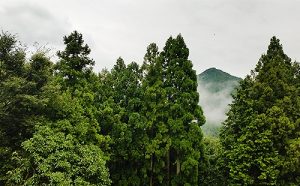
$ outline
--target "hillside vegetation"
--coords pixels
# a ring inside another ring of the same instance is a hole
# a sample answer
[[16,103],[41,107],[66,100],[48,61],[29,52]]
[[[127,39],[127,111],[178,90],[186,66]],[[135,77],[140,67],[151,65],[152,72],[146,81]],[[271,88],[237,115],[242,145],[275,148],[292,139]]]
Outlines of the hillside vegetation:
[[[37,186],[42,185],[83,186],[108,185],[125,186],[156,185],[169,186],[182,185],[186,186],[203,185],[211,186],[236,185],[266,185],[295,186],[300,184],[300,66],[286,55],[278,38],[272,37],[266,53],[262,55],[253,71],[243,80],[229,75],[217,69],[209,69],[198,77],[189,58],[189,50],[182,36],[168,37],[163,49],[159,49],[155,43],[151,43],[146,50],[144,60],[140,65],[135,62],[126,64],[121,57],[117,59],[113,69],[103,69],[99,74],[92,71],[95,61],[90,57],[91,49],[85,42],[81,33],[74,31],[63,38],[64,49],[57,52],[58,59],[55,63],[48,57],[47,50],[38,50],[32,55],[28,55],[25,49],[15,36],[5,32],[0,35],[0,185],[12,185]],[[201,127],[215,122],[218,127],[223,120],[219,137],[204,136]]]
[[218,69],[214,68],[210,68],[198,75],[198,91],[200,95],[200,104],[203,110],[206,117],[206,123],[202,127],[204,134],[214,136],[218,136],[219,131],[221,127],[221,123],[226,119],[226,113],[229,109],[229,105],[232,101],[232,95],[237,87],[239,83],[242,79],[231,75]]

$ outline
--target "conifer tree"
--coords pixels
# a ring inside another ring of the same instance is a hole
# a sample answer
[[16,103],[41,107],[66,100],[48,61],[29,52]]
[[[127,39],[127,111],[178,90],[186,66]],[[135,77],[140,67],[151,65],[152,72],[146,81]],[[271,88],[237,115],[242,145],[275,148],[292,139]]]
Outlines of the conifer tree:
[[147,119],[147,130],[149,141],[146,147],[146,157],[150,161],[148,171],[150,185],[154,185],[158,184],[165,185],[179,185],[188,184],[193,185],[198,184],[198,167],[202,149],[202,134],[200,126],[204,124],[204,117],[200,106],[198,105],[199,97],[197,90],[197,82],[196,73],[192,68],[192,62],[188,60],[189,52],[181,35],[179,35],[175,38],[169,37],[162,52],[158,54],[157,46],[154,44],[149,45],[145,58],[144,67],[145,76],[144,80],[145,92],[145,115]]
[[224,158],[227,169],[229,184],[238,185],[299,185],[300,181],[300,166],[299,162],[300,156],[299,150],[300,114],[299,69],[297,63],[293,63],[289,57],[283,51],[282,46],[277,38],[273,37],[271,41],[266,54],[262,55],[254,71],[241,82],[228,113],[228,118],[225,122],[221,134],[221,138],[222,144],[225,150]]
[[166,91],[167,100],[166,104],[166,108],[168,108],[167,119],[168,136],[171,141],[171,145],[166,155],[167,167],[167,183],[175,185],[186,184],[194,185],[198,183],[198,167],[202,149],[202,132],[200,126],[204,124],[205,121],[201,107],[198,105],[199,99],[199,95],[197,91],[197,78],[195,70],[192,69],[192,62],[188,59],[189,51],[181,35],[179,35],[175,38],[170,37],[167,41],[164,49],[161,54],[162,58],[163,74],[164,79],[163,86]]
[[111,127],[109,133],[112,140],[112,156],[109,165],[112,174],[113,184],[118,185],[143,185],[143,178],[144,176],[141,170],[144,160],[144,146],[143,148],[145,134],[144,127],[144,120],[140,112],[142,107],[141,76],[141,69],[137,63],[133,62],[128,65],[125,64],[122,58],[119,58],[111,72],[111,76],[113,80],[111,83],[113,104],[109,103],[118,111],[117,116],[118,120],[114,122],[110,123]]
[[89,55],[91,51],[88,45],[84,43],[83,37],[81,33],[74,31],[69,36],[65,36],[64,39],[64,43],[66,46],[64,51],[59,51],[57,54],[60,59],[61,60],[57,63],[56,68],[58,71],[58,75],[62,77],[63,79],[64,86],[67,86],[74,87],[76,84],[83,83],[84,80],[88,79],[91,74],[92,70],[92,66],[94,65],[94,61],[87,55]]
[[163,87],[163,69],[162,64],[160,59],[157,45],[155,43],[151,43],[147,48],[147,51],[144,58],[144,62],[142,68],[144,73],[143,84],[143,91],[144,93],[143,98],[144,102],[142,111],[144,116],[146,119],[146,128],[147,141],[145,141],[145,163],[144,168],[147,172],[147,182],[150,186],[166,184],[165,177],[166,179],[166,173],[165,168],[166,160],[165,158],[167,153],[170,146],[170,141],[167,135],[168,130],[166,123],[166,112],[167,112],[165,104],[167,100],[166,96],[166,92]]

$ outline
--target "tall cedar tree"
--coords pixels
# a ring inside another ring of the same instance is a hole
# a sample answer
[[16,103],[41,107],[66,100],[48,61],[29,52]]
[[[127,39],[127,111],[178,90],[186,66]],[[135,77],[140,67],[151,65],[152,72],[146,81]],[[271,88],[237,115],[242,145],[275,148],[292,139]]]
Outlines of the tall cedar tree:
[[57,54],[60,59],[56,66],[58,70],[58,75],[64,78],[64,86],[77,88],[75,87],[83,83],[91,74],[92,70],[92,66],[94,65],[94,61],[88,57],[91,51],[88,45],[84,44],[83,35],[75,31],[68,36],[64,36],[64,43],[66,47],[64,51],[59,51]]
[[165,166],[166,162],[165,158],[168,151],[170,147],[171,142],[167,134],[168,130],[165,122],[166,120],[166,106],[165,104],[167,101],[166,91],[163,87],[163,70],[157,45],[155,43],[151,43],[148,47],[144,58],[144,62],[142,67],[144,76],[142,84],[143,84],[144,100],[142,112],[146,119],[146,128],[147,141],[145,141],[145,163],[144,168],[147,174],[147,185],[153,186],[154,185],[161,185],[166,184],[166,171]]
[[168,118],[167,122],[168,130],[168,134],[171,140],[171,145],[167,157],[167,181],[174,185],[188,184],[193,185],[197,184],[198,180],[198,170],[199,160],[202,150],[202,132],[200,126],[204,124],[205,121],[201,107],[198,105],[199,101],[199,95],[197,91],[197,80],[196,71],[192,69],[192,62],[188,59],[189,51],[181,35],[178,35],[174,40],[171,36],[167,41],[162,53],[164,80],[164,89],[166,90],[167,98]]
[[112,140],[112,156],[109,164],[112,180],[114,185],[143,185],[143,179],[144,175],[142,171],[144,149],[143,146],[145,134],[144,128],[144,120],[142,114],[140,113],[142,105],[141,76],[142,78],[141,69],[137,63],[133,62],[126,66],[122,58],[119,58],[111,73],[113,81],[110,86],[112,87],[112,98],[115,104],[114,109],[118,111],[117,115],[118,121],[111,123],[111,129],[109,133]]
[[300,113],[299,64],[291,62],[290,58],[283,52],[282,46],[277,38],[273,37],[271,41],[266,54],[262,55],[254,71],[241,82],[228,113],[228,118],[225,122],[221,134],[221,140],[225,151],[224,156],[225,163],[227,170],[229,184],[236,185],[300,185],[300,124]]
[[[149,86],[146,92],[149,96],[144,98],[150,102],[146,103],[154,113],[146,113],[149,120],[148,125],[150,130],[149,133],[151,138],[150,145],[147,150],[150,157],[150,184],[158,183],[164,185],[194,185],[198,183],[198,170],[199,160],[202,150],[202,134],[200,126],[204,124],[204,117],[201,108],[198,104],[199,99],[199,95],[197,91],[197,79],[195,70],[192,69],[192,62],[188,60],[189,52],[181,35],[179,35],[175,38],[170,37],[167,41],[164,49],[156,60],[152,61],[151,59],[155,59],[156,50],[155,46],[152,46],[152,51],[148,51],[149,54],[154,54],[154,56],[149,58],[152,62],[148,64],[149,68],[146,77]],[[155,166],[162,167],[163,173],[154,178],[154,174],[158,173]],[[158,97],[156,104],[153,98]]]

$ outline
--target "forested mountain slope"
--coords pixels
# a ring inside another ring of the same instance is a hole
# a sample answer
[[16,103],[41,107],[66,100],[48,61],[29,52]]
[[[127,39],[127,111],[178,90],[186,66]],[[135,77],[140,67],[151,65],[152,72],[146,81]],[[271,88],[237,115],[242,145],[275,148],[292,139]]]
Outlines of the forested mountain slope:
[[202,127],[205,134],[210,135],[217,135],[217,134],[222,122],[226,119],[226,111],[228,110],[228,106],[232,101],[232,97],[231,95],[241,79],[241,78],[237,77],[218,69],[214,68],[210,68],[199,74],[197,78],[198,82],[198,91],[200,95],[200,104],[204,112],[206,119],[206,123]]

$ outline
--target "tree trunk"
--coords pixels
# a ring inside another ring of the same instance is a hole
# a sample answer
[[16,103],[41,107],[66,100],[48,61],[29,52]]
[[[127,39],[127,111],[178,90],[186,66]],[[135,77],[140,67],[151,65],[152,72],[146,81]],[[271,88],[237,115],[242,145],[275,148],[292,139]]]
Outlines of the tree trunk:
[[168,150],[167,155],[167,185],[169,186],[170,184],[170,150]]
[[153,162],[154,164],[153,159],[153,155],[151,155],[151,159],[150,168],[151,169],[150,176],[150,186],[153,186]]
[[[177,156],[176,165],[176,174],[179,175],[180,171],[180,161],[178,157]],[[178,154],[178,153],[177,152],[177,154]]]

